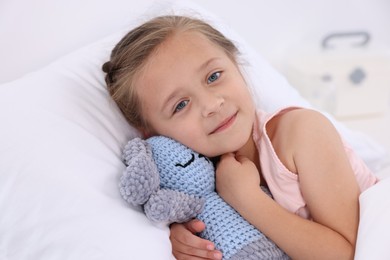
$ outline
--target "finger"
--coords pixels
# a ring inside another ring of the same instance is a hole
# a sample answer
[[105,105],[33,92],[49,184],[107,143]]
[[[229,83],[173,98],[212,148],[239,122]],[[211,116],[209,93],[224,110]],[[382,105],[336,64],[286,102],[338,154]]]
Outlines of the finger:
[[174,251],[172,253],[177,260],[200,260],[211,259],[218,260],[222,259],[222,255],[221,252],[217,251],[207,251],[204,257],[200,256],[191,255],[183,254],[182,252]]
[[184,244],[179,241],[178,241],[173,238],[171,240],[173,247],[172,251],[176,258],[179,259],[222,259],[222,254],[220,251],[213,249],[213,250],[194,247]]
[[240,154],[236,154],[235,157],[236,160],[241,163],[245,163],[246,162],[251,160],[249,158],[245,156]]
[[224,153],[226,154],[221,155],[221,159],[219,160],[233,159],[235,157],[234,153],[230,152],[228,153]]
[[[212,242],[201,238],[195,235],[188,229],[187,229],[185,225],[181,224],[173,224],[172,223],[171,228],[170,236],[172,243],[177,243],[177,245],[183,250],[179,250],[177,251],[182,251],[186,249],[187,247],[194,248],[198,248],[202,250],[213,250],[215,246]],[[202,223],[204,226],[203,222],[199,222]]]
[[[222,255],[220,251],[214,250],[214,244],[210,241],[201,238],[191,233],[184,225],[180,224],[172,224],[171,227],[171,233],[170,237],[174,254],[176,258],[187,259],[187,258],[192,259],[202,258],[211,259],[221,259]],[[204,226],[203,222],[199,221],[197,223]],[[194,258],[188,258],[192,256]]]
[[205,228],[205,224],[201,221],[197,219],[194,219],[189,221],[185,223],[184,222],[184,226],[192,233],[197,233],[202,232]]
[[235,157],[234,153],[227,153],[222,155],[218,164],[217,167],[220,165],[224,164],[224,165],[232,163],[235,163],[237,161]]

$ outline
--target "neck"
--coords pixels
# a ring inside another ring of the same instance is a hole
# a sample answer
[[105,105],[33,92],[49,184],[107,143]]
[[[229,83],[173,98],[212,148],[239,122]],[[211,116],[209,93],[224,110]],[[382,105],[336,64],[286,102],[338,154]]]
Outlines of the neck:
[[255,143],[251,134],[248,140],[244,146],[237,151],[237,154],[241,155],[246,157],[256,164],[257,168],[259,168],[259,160],[258,151]]

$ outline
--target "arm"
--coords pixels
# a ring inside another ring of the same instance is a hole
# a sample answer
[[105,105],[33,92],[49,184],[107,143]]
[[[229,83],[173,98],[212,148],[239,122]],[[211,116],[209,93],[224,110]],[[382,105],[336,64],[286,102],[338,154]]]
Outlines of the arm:
[[298,174],[302,193],[308,205],[314,221],[309,221],[287,211],[270,198],[259,189],[260,179],[256,168],[252,162],[245,158],[228,155],[223,157],[217,170],[217,187],[220,195],[250,222],[268,236],[290,256],[294,259],[352,259],[355,245],[358,222],[358,203],[359,189],[339,136],[336,131],[327,119],[316,112],[307,110],[293,110],[271,120],[267,129],[276,152],[281,160],[289,170]]

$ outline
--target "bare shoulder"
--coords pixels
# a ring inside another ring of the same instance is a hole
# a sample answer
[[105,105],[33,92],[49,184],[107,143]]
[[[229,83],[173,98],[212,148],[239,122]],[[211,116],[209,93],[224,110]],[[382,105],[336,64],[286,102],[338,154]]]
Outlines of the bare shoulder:
[[270,120],[269,124],[269,128],[276,139],[284,136],[293,137],[297,137],[310,131],[321,129],[324,127],[329,127],[333,128],[333,126],[329,119],[321,113],[317,111],[303,108],[299,109],[289,110],[276,116]]
[[298,150],[306,149],[307,146],[317,142],[317,140],[326,136],[333,138],[336,137],[337,133],[329,119],[321,113],[314,110],[302,108],[300,109],[289,110],[276,116],[269,121],[267,125],[267,131],[275,151],[282,163],[292,172],[296,172],[294,160],[294,154],[296,154]]

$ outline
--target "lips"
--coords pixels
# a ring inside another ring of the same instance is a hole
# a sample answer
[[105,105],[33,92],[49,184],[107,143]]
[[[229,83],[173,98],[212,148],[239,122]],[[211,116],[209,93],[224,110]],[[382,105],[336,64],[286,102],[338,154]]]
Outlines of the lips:
[[227,118],[218,125],[210,134],[212,134],[220,132],[230,127],[235,121],[237,115],[237,111],[235,114]]

